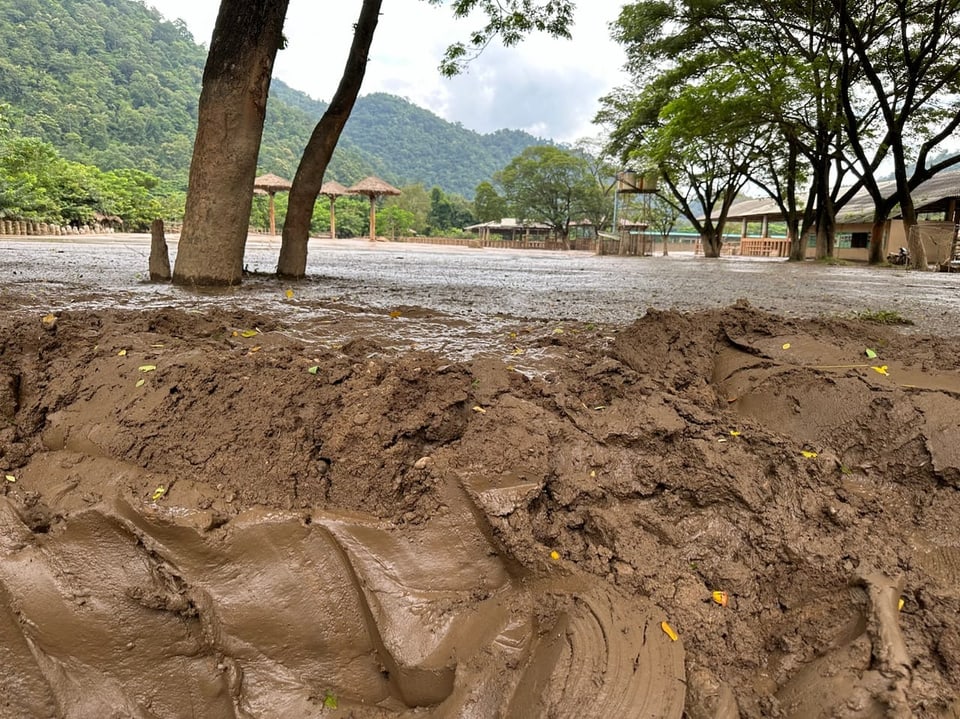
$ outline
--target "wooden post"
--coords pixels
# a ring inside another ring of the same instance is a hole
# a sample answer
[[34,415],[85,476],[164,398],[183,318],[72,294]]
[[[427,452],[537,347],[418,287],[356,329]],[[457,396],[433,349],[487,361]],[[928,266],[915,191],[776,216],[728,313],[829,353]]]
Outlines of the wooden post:
[[276,236],[275,219],[275,215],[274,192],[269,192],[269,214],[270,232],[271,236]]
[[371,194],[370,196],[370,240],[373,241],[376,237],[376,222],[375,195]]
[[330,197],[330,231],[331,239],[336,239],[336,229],[335,206],[336,197],[332,195]]
[[171,280],[171,272],[167,245],[165,239],[163,219],[155,219],[151,225],[151,248],[149,262],[149,271],[151,282],[165,282]]

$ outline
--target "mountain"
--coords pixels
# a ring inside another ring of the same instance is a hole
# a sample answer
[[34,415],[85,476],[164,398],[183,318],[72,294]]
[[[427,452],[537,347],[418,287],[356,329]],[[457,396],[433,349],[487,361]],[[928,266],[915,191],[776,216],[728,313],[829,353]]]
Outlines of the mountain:
[[[50,142],[67,158],[105,169],[135,168],[185,185],[188,172],[205,54],[181,21],[165,21],[157,11],[135,0],[0,0],[0,118],[26,136],[35,136]],[[360,97],[326,175],[347,184],[374,173],[397,185],[420,183],[471,197],[475,187],[529,146],[546,142],[521,131],[505,130],[483,135],[449,122],[399,97],[378,93]],[[259,164],[261,170],[293,178],[301,152],[326,105],[276,80],[272,85]]]

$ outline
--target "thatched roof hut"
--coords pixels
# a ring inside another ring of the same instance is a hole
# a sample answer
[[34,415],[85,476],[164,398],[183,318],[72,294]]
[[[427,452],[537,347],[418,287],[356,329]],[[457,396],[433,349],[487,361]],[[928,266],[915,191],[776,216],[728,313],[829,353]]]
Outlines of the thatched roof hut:
[[260,190],[266,192],[269,196],[269,208],[270,230],[270,235],[276,235],[275,220],[275,211],[274,196],[276,192],[289,191],[292,186],[291,182],[272,173],[270,173],[257,177],[254,182],[254,191]]
[[338,182],[332,180],[324,183],[321,188],[318,194],[327,197],[330,203],[330,233],[331,239],[336,239],[336,223],[335,208],[336,198],[348,194],[347,188]]
[[370,176],[350,187],[347,192],[351,194],[357,194],[364,195],[370,198],[370,240],[376,239],[376,213],[375,204],[378,197],[389,195],[400,195],[401,191],[381,179],[374,176]]

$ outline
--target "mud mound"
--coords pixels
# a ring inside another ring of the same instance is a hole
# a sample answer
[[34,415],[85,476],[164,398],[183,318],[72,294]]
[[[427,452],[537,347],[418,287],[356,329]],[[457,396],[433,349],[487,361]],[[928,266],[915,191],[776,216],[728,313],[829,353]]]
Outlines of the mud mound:
[[[952,716],[960,683],[960,494],[960,375],[956,343],[842,321],[786,320],[742,306],[705,313],[652,312],[626,328],[531,323],[476,343],[486,348],[467,361],[392,348],[398,325],[351,337],[349,321],[291,325],[255,313],[181,310],[70,312],[46,318],[9,308],[0,314],[0,460],[6,478],[0,503],[0,660],[17,671],[2,674],[2,716],[208,716],[669,717]],[[422,321],[409,310],[408,332]]]

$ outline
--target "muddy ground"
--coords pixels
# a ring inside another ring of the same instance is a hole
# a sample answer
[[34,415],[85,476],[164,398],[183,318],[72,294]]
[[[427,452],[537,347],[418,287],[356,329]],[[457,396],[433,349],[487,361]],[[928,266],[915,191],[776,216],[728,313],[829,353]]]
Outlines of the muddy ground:
[[[684,257],[635,260],[391,246],[323,246],[313,252],[312,279],[292,286],[256,274],[240,289],[211,294],[146,284],[142,240],[119,244],[0,242],[0,717],[796,717],[960,717],[960,281],[956,276]],[[895,328],[850,318],[853,311],[896,310],[917,324]],[[266,270],[273,247],[261,242],[248,254]]]

